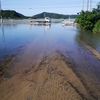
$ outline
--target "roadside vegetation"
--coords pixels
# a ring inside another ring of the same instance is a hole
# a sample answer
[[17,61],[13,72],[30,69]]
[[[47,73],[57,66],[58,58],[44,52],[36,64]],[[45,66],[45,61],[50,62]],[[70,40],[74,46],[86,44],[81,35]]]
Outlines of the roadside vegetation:
[[76,18],[75,22],[76,20],[76,23],[78,23],[78,27],[82,29],[90,30],[96,33],[100,33],[100,11],[96,10],[98,9],[93,9],[93,11],[92,12],[88,11],[81,11]]
[[95,25],[93,29],[93,32],[96,33],[100,33],[100,19]]

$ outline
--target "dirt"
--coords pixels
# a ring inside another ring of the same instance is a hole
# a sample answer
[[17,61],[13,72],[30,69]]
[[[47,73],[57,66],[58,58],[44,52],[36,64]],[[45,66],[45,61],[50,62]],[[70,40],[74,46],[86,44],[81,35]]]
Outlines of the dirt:
[[75,73],[74,73],[72,69],[71,70],[72,65],[67,57],[58,52],[55,53],[35,62],[34,62],[31,64],[26,68],[23,67],[23,70],[19,71],[21,66],[18,67],[20,68],[11,68],[13,69],[7,72],[12,75],[12,76],[8,78],[3,77],[0,83],[0,100],[93,100],[93,99],[89,93]]
[[6,70],[13,60],[14,60],[15,54],[11,54],[13,55],[5,55],[4,59],[1,61],[0,62],[0,78],[3,76]]

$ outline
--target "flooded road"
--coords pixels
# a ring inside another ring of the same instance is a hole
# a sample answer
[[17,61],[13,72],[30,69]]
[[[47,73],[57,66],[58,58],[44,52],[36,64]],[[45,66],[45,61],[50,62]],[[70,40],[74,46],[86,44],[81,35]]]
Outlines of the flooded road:
[[[64,55],[69,59],[73,66],[73,70],[77,75],[80,79],[85,87],[95,100],[99,100],[97,99],[100,98],[100,60],[99,60],[83,45],[78,40],[78,38],[85,42],[89,45],[91,46],[99,52],[100,52],[100,36],[94,35],[92,33],[85,31],[79,30],[75,27],[71,26],[62,26],[62,25],[58,23],[56,24],[51,24],[50,26],[46,26],[24,25],[8,25],[0,26],[1,31],[0,36],[0,55],[1,59],[6,55],[8,55],[16,52],[18,53],[19,51],[19,55],[15,58],[15,62],[9,67],[9,70],[13,68],[15,66],[23,66],[24,69],[31,65],[32,63],[37,61],[38,60],[44,59],[50,55],[55,54],[53,53],[59,52]],[[17,70],[18,68],[20,73],[22,71],[20,67],[17,67]],[[7,78],[8,74],[5,74],[5,78]],[[22,48],[22,52],[21,50]]]

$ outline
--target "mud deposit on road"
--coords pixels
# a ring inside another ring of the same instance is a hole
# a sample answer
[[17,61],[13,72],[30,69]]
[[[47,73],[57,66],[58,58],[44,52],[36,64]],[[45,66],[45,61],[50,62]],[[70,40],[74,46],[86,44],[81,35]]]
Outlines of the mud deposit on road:
[[[3,78],[0,84],[0,100],[93,100],[91,96],[80,80],[76,75],[71,68],[72,66],[72,65],[67,57],[58,52],[56,52],[56,53],[44,58],[40,61],[38,61],[33,64],[25,69],[21,72],[8,79],[9,78]],[[12,71],[14,74],[14,69]]]
[[4,59],[1,61],[0,62],[0,79],[2,76],[2,74],[3,76],[7,68],[11,63],[14,59],[15,55],[16,54],[11,54],[13,55],[8,56],[10,55],[6,55]]

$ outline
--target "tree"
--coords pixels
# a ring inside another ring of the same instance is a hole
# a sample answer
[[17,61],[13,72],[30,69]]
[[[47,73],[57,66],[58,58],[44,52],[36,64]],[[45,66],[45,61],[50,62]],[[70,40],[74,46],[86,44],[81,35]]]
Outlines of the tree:
[[93,30],[94,27],[96,23],[100,18],[100,13],[95,10],[91,11],[93,12],[85,11],[81,11],[79,15],[77,17],[75,21],[79,24],[80,28],[88,30]]
[[96,33],[100,33],[100,20],[98,20],[98,21],[95,25],[93,29],[93,32]]

